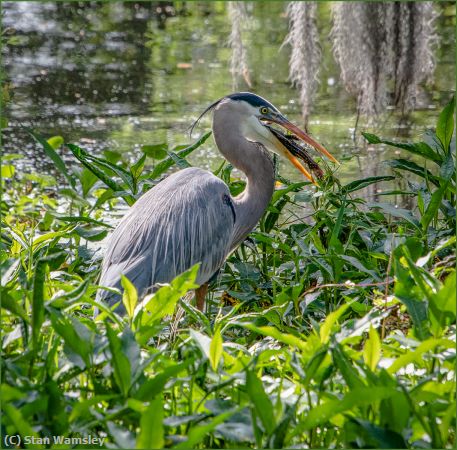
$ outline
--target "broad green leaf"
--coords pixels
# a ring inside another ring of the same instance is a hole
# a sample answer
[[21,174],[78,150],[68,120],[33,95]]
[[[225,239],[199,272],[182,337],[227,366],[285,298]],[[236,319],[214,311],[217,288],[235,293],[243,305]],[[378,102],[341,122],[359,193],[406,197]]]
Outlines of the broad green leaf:
[[441,332],[444,331],[445,327],[455,322],[456,314],[456,272],[454,271],[450,274],[449,274],[444,282],[444,286],[435,294],[429,299],[429,306],[431,315],[439,327]]
[[440,176],[443,180],[448,181],[450,181],[453,177],[455,173],[455,163],[454,159],[453,154],[452,152],[448,152],[441,166],[440,172]]
[[385,449],[398,449],[409,448],[406,444],[405,440],[401,433],[393,431],[387,428],[383,428],[368,421],[356,418],[352,418],[351,420],[359,425],[362,430],[365,431],[369,438],[371,438],[375,444],[376,448]]
[[26,130],[32,137],[37,142],[42,145],[43,148],[48,157],[53,161],[56,167],[63,175],[67,180],[72,188],[76,187],[75,178],[68,172],[65,164],[61,157],[56,152],[52,146],[42,137],[31,130],[26,128]]
[[144,168],[145,161],[146,159],[146,155],[144,154],[137,162],[130,167],[130,170],[132,175],[135,180],[140,176]]
[[2,288],[0,292],[1,300],[1,307],[9,311],[14,315],[18,316],[27,323],[31,322],[28,315],[20,303],[15,299],[7,292]]
[[[146,174],[141,177],[142,178],[156,179],[166,171],[174,164],[174,160],[169,156],[169,157],[157,164],[154,168],[151,173]],[[202,136],[199,140],[190,146],[178,151],[176,151],[176,155],[181,158],[185,157],[191,153],[205,142],[211,134],[211,131]]]
[[86,366],[90,366],[90,360],[92,356],[92,352],[93,332],[90,330],[77,319],[74,317],[67,317],[57,310],[53,308],[48,308],[53,329],[64,339],[65,343],[71,350],[82,358]]
[[248,394],[257,414],[261,421],[267,435],[276,427],[276,423],[273,411],[273,405],[270,399],[264,390],[262,382],[258,378],[254,371],[248,370],[246,372],[246,389]]
[[185,158],[180,156],[174,152],[172,151],[167,151],[168,156],[172,159],[175,164],[181,169],[185,169],[186,168],[191,167],[191,165]]
[[199,287],[194,283],[198,273],[199,265],[197,264],[187,271],[177,277],[168,285],[163,286],[155,293],[146,297],[142,303],[137,306],[135,313],[136,317],[141,315],[141,325],[148,325],[160,320],[165,316],[174,312],[175,306],[179,299],[187,293],[191,289]]
[[211,359],[211,350],[210,352],[211,344],[211,339],[207,336],[200,332],[196,330],[191,329],[190,331],[190,335],[191,337],[195,342],[201,350],[203,354],[207,359]]
[[319,334],[320,338],[322,344],[327,344],[330,338],[332,329],[334,325],[338,320],[345,312],[352,302],[341,305],[336,311],[329,314],[321,325],[319,330]]
[[439,117],[436,129],[436,135],[440,140],[446,153],[448,150],[453,135],[454,129],[455,99],[454,96],[451,101],[442,111],[439,116]]
[[393,205],[384,203],[367,203],[367,206],[373,209],[379,208],[385,213],[389,214],[395,217],[398,217],[403,219],[415,227],[415,228],[420,229],[419,222],[416,217],[413,216],[410,211],[401,208],[397,208]]
[[437,163],[441,162],[442,158],[440,154],[432,149],[428,144],[424,142],[414,143],[408,143],[396,142],[388,140],[381,139],[377,136],[373,134],[362,132],[362,134],[367,140],[371,144],[381,144],[381,143],[398,148],[404,149],[411,153],[421,156]]
[[131,366],[129,360],[124,353],[122,347],[122,341],[108,323],[106,323],[106,328],[110,351],[112,356],[112,363],[114,370],[114,377],[119,388],[122,394],[126,397],[130,388],[131,378]]
[[85,279],[85,280],[81,282],[79,286],[72,290],[63,294],[58,296],[51,299],[48,304],[55,308],[61,308],[67,306],[71,303],[78,301],[86,292],[89,285],[89,279]]
[[[12,425],[10,433],[15,434],[21,435],[22,437],[27,436],[35,439],[37,443],[31,443],[27,445],[27,448],[45,448],[45,446],[38,443],[40,437],[34,430],[27,420],[24,417],[20,409],[18,409],[11,404],[5,403],[7,402],[2,402],[2,406],[3,414],[8,418]],[[7,447],[2,441],[2,447],[5,448]],[[18,446],[20,445],[20,442],[17,442]],[[2,432],[2,440],[4,435]]]
[[362,378],[354,365],[353,361],[347,356],[340,344],[335,344],[332,349],[332,355],[333,361],[335,365],[341,373],[346,383],[350,389],[356,389],[363,388],[367,385]]
[[193,361],[193,359],[189,359],[181,363],[168,367],[164,369],[153,378],[147,380],[141,384],[136,393],[134,393],[133,397],[139,400],[147,401],[153,398],[162,392],[164,388],[166,383],[172,378],[174,379],[190,365]]
[[47,138],[47,143],[55,150],[59,149],[58,148],[64,144],[64,140],[62,136],[54,136],[48,139]]
[[366,187],[372,184],[377,183],[383,181],[390,181],[396,178],[393,176],[375,176],[373,177],[369,177],[362,179],[356,180],[347,184],[342,188],[343,192],[349,192],[347,193],[353,192]]
[[432,220],[437,217],[441,203],[443,198],[446,193],[448,183],[445,183],[438,189],[434,191],[431,197],[430,201],[424,214],[421,219],[422,228],[424,232],[426,232]]
[[14,175],[15,171],[15,167],[12,165],[2,165],[1,168],[1,178],[12,178]]
[[398,395],[398,391],[392,388],[371,386],[371,387],[356,388],[350,391],[341,399],[329,400],[316,406],[309,411],[304,421],[299,423],[292,432],[293,436],[299,435],[305,431],[326,423],[330,419],[336,415],[355,408],[376,403],[383,399]]
[[423,166],[419,165],[415,162],[403,159],[392,159],[394,160],[389,160],[384,163],[395,169],[408,171],[420,177],[430,181],[437,186],[440,186],[440,182],[438,177],[434,176],[430,171]]
[[274,204],[281,198],[291,191],[297,191],[304,186],[310,183],[306,182],[299,182],[297,183],[293,183],[283,188],[275,190],[273,194],[271,199],[271,203]]
[[148,145],[144,145],[141,147],[141,151],[147,156],[154,159],[160,160],[166,157],[167,155],[167,151],[168,147],[166,143],[160,143],[162,144]]
[[417,363],[422,364],[424,354],[432,350],[436,351],[436,347],[441,347],[445,349],[455,349],[455,342],[448,339],[440,339],[430,338],[419,345],[416,350],[409,350],[403,355],[397,358],[387,369],[388,373],[393,374],[402,368],[410,364]]
[[69,421],[73,422],[80,417],[86,415],[87,411],[93,406],[97,404],[106,402],[119,396],[115,394],[110,394],[108,395],[97,395],[89,399],[82,400],[72,405],[71,412],[69,416]]
[[72,151],[73,155],[89,170],[99,179],[108,186],[111,190],[116,191],[121,191],[123,190],[122,186],[117,183],[109,176],[103,171],[99,169],[96,165],[91,162],[87,160],[87,153],[77,146],[72,144],[67,144],[68,148]]
[[187,450],[193,448],[209,435],[210,432],[215,429],[218,425],[227,421],[237,410],[233,410],[221,414],[209,420],[209,422],[202,425],[195,426],[190,429],[187,435],[187,440],[184,441],[171,448],[177,450]]
[[290,334],[283,333],[276,328],[275,327],[267,326],[258,327],[251,323],[247,323],[239,322],[238,325],[265,336],[269,336],[285,344],[303,351],[305,351],[309,348],[306,345],[306,341],[300,338]]
[[209,359],[213,370],[216,371],[218,367],[220,360],[222,356],[223,348],[223,343],[221,334],[219,326],[217,327],[211,340],[209,352]]
[[121,284],[124,290],[122,298],[122,301],[126,309],[129,318],[133,318],[134,313],[136,305],[137,305],[138,297],[136,288],[130,280],[121,273]]
[[374,372],[381,357],[381,342],[378,334],[376,330],[373,326],[370,326],[369,333],[369,339],[366,340],[363,351],[363,356],[365,364]]
[[164,448],[164,444],[163,411],[163,404],[162,397],[158,395],[155,399],[151,400],[149,405],[143,413],[142,413],[140,421],[140,429],[136,444],[136,448],[141,449],[160,449]]
[[381,280],[380,276],[376,273],[376,271],[369,269],[361,262],[361,260],[349,255],[339,255],[339,256],[342,260],[346,261],[359,270],[360,272],[365,273],[369,275],[374,279],[378,281],[382,281]]

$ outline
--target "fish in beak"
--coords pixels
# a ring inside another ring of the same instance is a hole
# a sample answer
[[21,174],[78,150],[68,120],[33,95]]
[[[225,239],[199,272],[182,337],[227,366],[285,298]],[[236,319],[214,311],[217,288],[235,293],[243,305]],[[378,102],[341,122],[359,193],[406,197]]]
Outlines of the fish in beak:
[[[261,119],[268,123],[275,123],[280,126],[291,132],[294,136],[288,136],[276,129],[266,124],[265,125],[276,138],[278,142],[279,149],[302,174],[314,184],[316,184],[313,174],[319,179],[323,177],[323,171],[319,166],[310,156],[307,152],[294,141],[293,137],[296,137],[315,149],[335,163],[339,164],[335,157],[328,152],[324,147],[299,128],[293,124],[280,114],[269,114]],[[309,171],[302,165],[299,159],[305,163],[308,167]]]

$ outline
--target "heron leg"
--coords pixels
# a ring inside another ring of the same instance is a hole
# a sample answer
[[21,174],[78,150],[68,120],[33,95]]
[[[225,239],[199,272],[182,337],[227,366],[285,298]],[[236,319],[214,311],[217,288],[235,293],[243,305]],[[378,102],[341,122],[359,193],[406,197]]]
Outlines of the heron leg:
[[195,290],[195,293],[196,305],[199,310],[203,312],[205,303],[205,299],[208,289],[208,283],[205,283]]

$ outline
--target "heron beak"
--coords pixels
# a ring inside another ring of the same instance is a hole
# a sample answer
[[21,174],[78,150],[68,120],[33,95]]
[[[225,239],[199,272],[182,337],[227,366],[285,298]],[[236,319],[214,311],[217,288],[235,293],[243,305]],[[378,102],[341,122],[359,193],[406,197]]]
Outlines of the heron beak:
[[[269,117],[269,120],[279,125],[288,130],[304,142],[316,149],[319,152],[328,158],[333,162],[339,164],[336,158],[331,155],[324,147],[313,139],[307,134],[299,128],[287,120],[284,116],[280,115],[275,115],[277,116]],[[293,162],[294,166],[296,164]]]

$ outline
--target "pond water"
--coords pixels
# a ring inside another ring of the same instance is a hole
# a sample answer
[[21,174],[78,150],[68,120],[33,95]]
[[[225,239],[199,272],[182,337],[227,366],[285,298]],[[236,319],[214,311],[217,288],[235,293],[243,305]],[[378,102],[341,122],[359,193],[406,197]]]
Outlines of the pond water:
[[[5,111],[8,121],[3,140],[5,151],[25,153],[24,170],[49,170],[49,165],[41,149],[22,131],[21,126],[29,126],[47,137],[58,135],[95,153],[110,148],[138,158],[141,146],[166,142],[170,145],[190,143],[210,128],[209,117],[203,120],[191,139],[187,131],[195,118],[213,101],[233,91],[233,81],[229,71],[231,51],[227,44],[231,28],[225,2],[45,2],[3,2],[3,30],[11,41],[3,47],[3,64],[12,99]],[[385,149],[363,145],[362,139],[352,139],[356,117],[356,103],[339,82],[339,71],[332,57],[329,33],[331,24],[330,4],[320,5],[319,19],[323,58],[319,76],[320,84],[309,126],[310,133],[343,162],[337,174],[343,182],[362,177],[389,173],[381,163],[391,155]],[[252,2],[249,7],[250,21],[244,36],[253,83],[253,91],[267,98],[295,123],[301,123],[298,93],[288,82],[288,48],[280,48],[287,31],[286,2]],[[358,130],[371,130],[386,138],[419,138],[425,127],[433,127],[441,107],[449,101],[455,86],[455,14],[454,3],[437,4],[440,14],[437,21],[438,41],[436,52],[437,65],[433,84],[420,95],[417,108],[406,120],[400,121],[394,110],[377,125],[369,127],[361,121]],[[221,159],[211,139],[189,159],[192,164],[207,168],[216,168]],[[284,164],[281,169],[285,175],[299,181],[302,176]],[[239,80],[238,90],[248,90],[243,80]],[[61,149],[64,158],[71,158]]]

